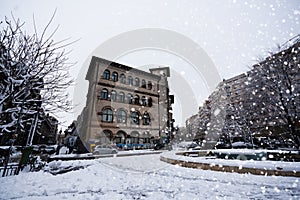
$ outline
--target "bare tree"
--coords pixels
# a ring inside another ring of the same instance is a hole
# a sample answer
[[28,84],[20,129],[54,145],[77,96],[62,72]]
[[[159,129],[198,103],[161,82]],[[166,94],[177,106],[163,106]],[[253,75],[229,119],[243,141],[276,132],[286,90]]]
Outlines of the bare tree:
[[9,137],[16,136],[20,137],[24,134],[28,133],[28,127],[33,121],[35,114],[42,110],[46,112],[69,111],[71,107],[71,103],[66,92],[66,90],[73,81],[69,74],[69,70],[75,63],[69,63],[67,56],[69,52],[65,52],[65,48],[72,43],[67,40],[56,42],[52,39],[57,29],[57,27],[48,37],[46,33],[53,19],[54,14],[49,22],[43,30],[41,34],[39,35],[34,24],[35,33],[31,34],[27,34],[24,30],[24,24],[19,20],[10,20],[7,18],[1,23],[0,38],[0,134]]
[[250,88],[253,89],[248,91],[250,101],[252,104],[248,109],[248,116],[252,116],[250,120],[256,120],[254,123],[264,124],[266,128],[271,127],[281,127],[287,129],[285,134],[281,133],[281,136],[287,140],[291,140],[298,149],[300,145],[300,134],[298,129],[299,125],[299,117],[300,89],[299,91],[300,83],[300,43],[298,38],[295,43],[288,48],[277,53],[274,53],[262,62],[254,66],[254,67],[251,73],[252,79]]

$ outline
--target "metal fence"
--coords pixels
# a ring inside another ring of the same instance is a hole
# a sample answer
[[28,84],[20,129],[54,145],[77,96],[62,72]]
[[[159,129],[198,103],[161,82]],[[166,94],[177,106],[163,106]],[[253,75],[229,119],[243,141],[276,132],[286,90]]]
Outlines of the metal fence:
[[2,177],[7,176],[16,175],[18,171],[18,164],[8,164],[7,166],[1,167],[0,168],[0,174],[2,174]]

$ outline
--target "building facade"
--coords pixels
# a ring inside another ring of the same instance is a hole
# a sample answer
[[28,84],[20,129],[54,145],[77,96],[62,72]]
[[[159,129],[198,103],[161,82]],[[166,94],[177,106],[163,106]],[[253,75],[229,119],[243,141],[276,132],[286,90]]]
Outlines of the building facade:
[[58,124],[58,120],[54,117],[48,114],[46,114],[43,112],[41,112],[39,117],[40,119],[39,125],[34,136],[33,140],[33,144],[43,144],[52,145],[57,143]]
[[[205,135],[205,139],[207,139],[207,134],[212,134],[212,141],[219,138],[232,142],[233,137],[242,138],[246,142],[250,142],[255,137],[283,138],[285,143],[289,138],[296,142],[300,143],[300,63],[300,43],[299,41],[288,48],[270,56],[252,67],[250,71],[220,82],[215,91],[208,97],[209,107],[199,107],[198,119],[192,116],[193,121],[206,122],[209,117],[209,123],[197,123],[199,130],[206,130]],[[205,114],[205,110],[209,110],[208,116]],[[201,138],[203,134],[199,132]]]
[[199,133],[198,134],[199,125],[198,121],[199,117],[198,114],[195,114],[190,117],[185,121],[186,125],[186,132],[185,139],[188,141],[193,141]]
[[170,138],[170,132],[173,128],[171,108],[173,101],[173,96],[169,94],[168,82],[167,78],[171,75],[168,67],[150,69],[150,73],[143,71],[124,65],[96,57],[93,57],[90,64],[86,77],[89,82],[89,87],[87,97],[86,106],[78,118],[80,138],[90,150],[95,144],[115,144],[121,147],[145,147],[150,145],[159,140],[165,140]]

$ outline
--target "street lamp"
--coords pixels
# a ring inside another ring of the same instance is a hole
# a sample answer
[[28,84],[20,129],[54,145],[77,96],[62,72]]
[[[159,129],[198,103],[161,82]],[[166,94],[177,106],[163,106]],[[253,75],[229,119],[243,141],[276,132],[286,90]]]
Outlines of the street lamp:
[[40,110],[41,112],[41,107],[42,101],[40,100],[34,100],[34,104],[36,108],[36,112],[34,117],[33,122],[31,125],[27,139],[26,146],[32,146],[33,139],[35,134],[38,122],[39,114]]

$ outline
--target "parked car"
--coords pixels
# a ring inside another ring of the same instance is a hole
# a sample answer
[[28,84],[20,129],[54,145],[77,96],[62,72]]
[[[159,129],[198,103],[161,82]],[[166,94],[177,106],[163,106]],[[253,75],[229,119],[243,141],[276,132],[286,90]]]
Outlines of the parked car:
[[112,146],[110,145],[99,145],[95,146],[93,153],[93,154],[97,155],[104,154],[117,154],[118,150]]
[[232,148],[236,149],[251,148],[257,148],[257,146],[253,144],[240,141],[238,142],[236,142],[232,143]]
[[35,154],[54,154],[56,151],[57,145],[32,145],[33,150],[32,153]]
[[231,145],[227,143],[221,142],[217,142],[215,146],[213,147],[216,149],[230,149],[231,147]]
[[157,143],[155,144],[154,145],[154,150],[158,150],[163,148],[165,145],[162,143]]
[[195,142],[193,142],[186,147],[188,150],[200,150],[201,148],[201,146]]
[[49,145],[50,146],[46,146],[44,149],[44,153],[48,154],[52,154],[56,153],[56,151],[57,145]]
[[37,145],[32,145],[32,149],[33,147],[32,152],[34,154],[39,154],[40,152],[39,146]]

